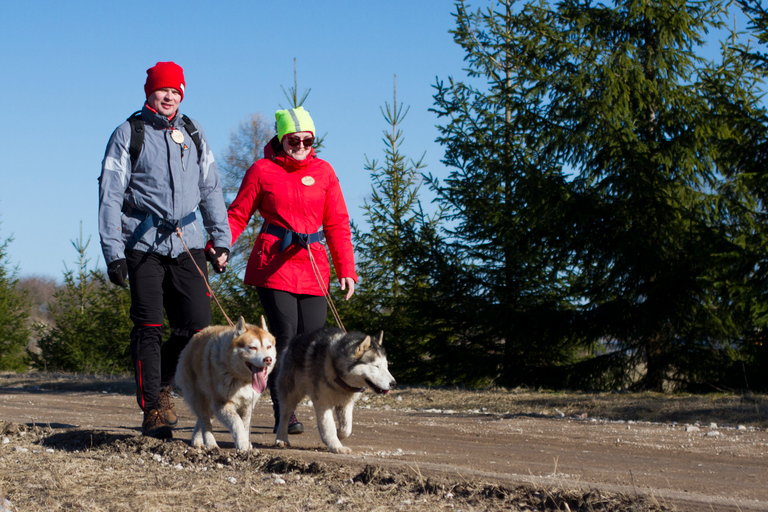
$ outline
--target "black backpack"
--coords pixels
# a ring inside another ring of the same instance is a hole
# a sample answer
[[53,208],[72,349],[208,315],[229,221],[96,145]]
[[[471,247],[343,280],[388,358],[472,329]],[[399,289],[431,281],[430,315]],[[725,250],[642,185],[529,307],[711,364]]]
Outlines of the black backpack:
[[[143,147],[144,139],[144,124],[141,118],[141,111],[137,111],[127,119],[131,127],[131,137],[129,149],[132,167],[134,167]],[[199,166],[201,155],[201,138],[199,132],[189,117],[182,113],[182,118],[184,122],[184,128],[192,139],[196,147],[198,158],[198,164]]]

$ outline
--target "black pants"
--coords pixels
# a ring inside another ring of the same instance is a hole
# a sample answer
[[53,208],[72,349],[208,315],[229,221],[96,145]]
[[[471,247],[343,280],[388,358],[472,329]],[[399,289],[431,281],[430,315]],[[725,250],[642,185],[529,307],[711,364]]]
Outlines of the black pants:
[[[130,315],[134,325],[131,334],[131,352],[137,387],[137,402],[144,411],[149,411],[158,407],[158,396],[161,389],[172,383],[175,375],[179,354],[195,333],[210,325],[212,321],[210,299],[205,281],[186,252],[176,258],[129,250],[126,255],[130,283],[131,299]],[[203,250],[193,248],[191,252],[200,269],[207,275],[207,267]],[[164,308],[170,324],[170,338],[162,344]]]
[[[277,361],[281,360],[280,356],[292,338],[299,334],[316,330],[324,326],[327,318],[327,303],[325,297],[320,296],[296,294],[279,290],[257,287],[257,291],[267,319],[270,331],[276,338]],[[277,365],[273,370],[268,382],[276,423],[279,421],[279,406],[276,388]]]

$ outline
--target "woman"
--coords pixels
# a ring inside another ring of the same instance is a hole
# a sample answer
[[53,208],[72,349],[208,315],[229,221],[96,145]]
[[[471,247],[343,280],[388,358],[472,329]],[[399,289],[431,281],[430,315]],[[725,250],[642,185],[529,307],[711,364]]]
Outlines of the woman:
[[[314,124],[308,112],[300,108],[280,110],[275,113],[277,134],[265,147],[264,156],[247,170],[237,195],[228,210],[233,245],[257,210],[264,221],[247,263],[244,282],[256,287],[272,333],[276,338],[278,358],[291,339],[298,334],[324,327],[327,314],[327,303],[323,293],[329,288],[330,272],[329,260],[322,240],[324,236],[327,241],[341,289],[346,291],[345,300],[352,296],[357,280],[348,214],[337,176],[329,163],[317,157],[312,147],[315,133]],[[269,384],[275,417],[275,430],[279,419],[279,407],[275,386],[276,378],[271,378]],[[301,434],[303,426],[292,413],[288,434]],[[313,270],[310,252],[316,266]]]

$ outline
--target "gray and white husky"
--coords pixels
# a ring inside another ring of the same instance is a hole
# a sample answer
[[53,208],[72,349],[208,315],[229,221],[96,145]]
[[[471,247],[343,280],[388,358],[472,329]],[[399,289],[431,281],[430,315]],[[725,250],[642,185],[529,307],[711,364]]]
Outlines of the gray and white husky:
[[[340,441],[351,434],[354,403],[368,386],[377,394],[388,394],[397,384],[388,370],[388,364],[383,346],[383,332],[376,338],[356,332],[347,333],[337,328],[324,328],[317,331],[300,335],[293,339],[279,357],[277,383],[280,411],[280,418],[275,445],[282,447],[288,446],[288,425],[291,413],[302,399],[308,395],[312,401],[316,415],[318,428],[321,439],[332,453],[351,453],[351,449],[342,445]],[[337,429],[334,419],[334,412],[338,425]]]

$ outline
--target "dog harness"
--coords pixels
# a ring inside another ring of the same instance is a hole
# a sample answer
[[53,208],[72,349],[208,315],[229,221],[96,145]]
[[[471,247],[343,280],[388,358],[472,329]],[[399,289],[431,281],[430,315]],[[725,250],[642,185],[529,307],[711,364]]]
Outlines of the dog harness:
[[310,234],[298,233],[283,227],[268,223],[264,223],[260,229],[260,233],[264,233],[281,238],[280,253],[284,252],[292,243],[308,249],[309,245],[313,243],[320,242],[325,238],[322,229],[315,233]]

